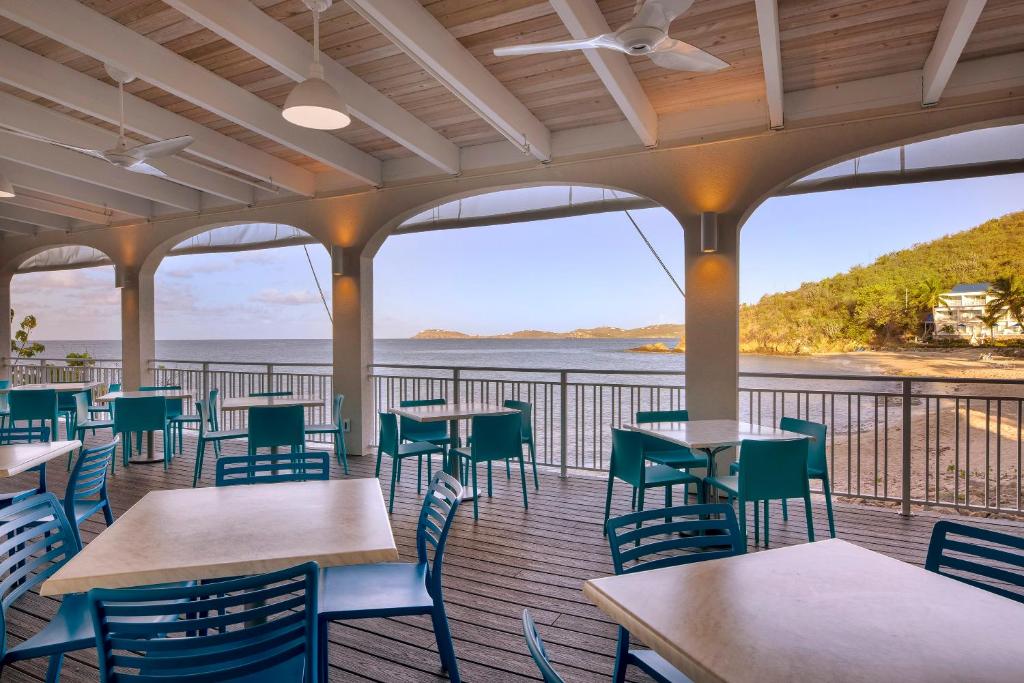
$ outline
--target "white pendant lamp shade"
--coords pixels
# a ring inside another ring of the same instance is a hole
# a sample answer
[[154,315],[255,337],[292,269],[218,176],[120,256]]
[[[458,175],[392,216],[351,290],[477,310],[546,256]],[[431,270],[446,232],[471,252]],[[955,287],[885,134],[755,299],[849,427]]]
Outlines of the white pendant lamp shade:
[[294,87],[286,99],[282,112],[283,118],[293,124],[302,127],[321,130],[336,130],[347,126],[352,122],[345,103],[338,92],[324,80],[324,72],[320,62],[319,33],[319,23],[320,13],[332,5],[332,0],[305,0],[305,4],[314,14],[313,62],[310,67],[310,77]]
[[311,66],[309,78],[295,86],[286,99],[282,112],[283,117],[288,121],[302,127],[323,130],[332,130],[347,127],[352,121],[347,112],[347,108],[339,93],[323,79],[323,70],[320,64],[315,63]]
[[7,177],[0,172],[0,198],[10,198],[16,196],[13,186]]

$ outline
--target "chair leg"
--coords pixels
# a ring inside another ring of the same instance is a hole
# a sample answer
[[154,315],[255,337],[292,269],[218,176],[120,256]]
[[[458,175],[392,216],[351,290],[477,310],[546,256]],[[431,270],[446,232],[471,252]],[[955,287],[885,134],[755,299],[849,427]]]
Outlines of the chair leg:
[[520,451],[519,459],[519,468],[520,470],[524,509],[528,509],[527,490],[525,467],[524,459]]
[[637,511],[641,513],[644,509],[645,497],[645,487],[637,487]]
[[788,508],[786,499],[782,499],[781,503],[782,505],[783,520],[788,522]]
[[769,522],[770,516],[768,507],[769,503],[768,499],[763,502],[764,510],[764,532],[765,548],[768,548],[770,546],[769,541]]
[[[669,508],[672,507],[672,498],[673,498],[671,486],[665,486],[664,488],[665,508]],[[666,524],[667,523],[671,523],[672,519],[671,516],[666,516],[664,520]]]
[[329,644],[329,627],[331,622],[325,619],[321,619],[319,624],[318,643],[318,683],[326,683],[328,680],[329,658],[328,652]]
[[511,469],[510,460],[506,458],[505,462],[506,466],[506,476],[507,480],[511,480]]
[[339,431],[336,436],[336,446],[337,456],[339,459],[339,463],[342,465],[344,474],[349,475],[349,464],[347,456],[347,449],[346,447],[343,433]]
[[431,615],[434,628],[436,641],[443,671],[447,672],[452,683],[459,683],[461,679],[458,670],[458,664],[453,641],[443,603],[439,600],[435,605]]
[[637,498],[637,491],[635,486],[632,491],[631,506],[631,510],[636,510]]
[[109,499],[106,493],[104,493],[104,503],[102,509],[103,514],[105,522],[108,527],[113,524],[114,518],[110,504]]
[[488,461],[486,466],[487,472],[487,484],[488,496],[489,498],[493,497],[492,478],[492,461]]
[[624,683],[628,661],[628,655],[630,635],[628,631],[620,626],[618,632],[615,661],[612,681],[615,683]]
[[532,468],[535,490],[539,490],[539,481],[537,472],[536,453],[535,445],[533,439],[531,438],[528,443],[528,447],[531,459]]
[[754,544],[756,548],[760,545],[760,501],[755,500],[753,503],[753,514],[754,536]]
[[607,537],[607,522],[610,517],[610,508],[611,504],[614,478],[614,475],[609,471],[606,496],[604,516],[604,522],[602,526],[603,535]]
[[804,497],[805,511],[808,535],[808,541],[812,543],[815,539],[814,535],[813,518],[810,495],[808,492]]
[[822,479],[822,483],[826,504],[826,508],[828,520],[830,537],[836,538],[830,484],[828,477],[826,476]]
[[201,474],[203,464],[203,460],[205,452],[206,443],[204,439],[200,438],[197,444],[197,452],[193,482],[192,487],[196,487]]
[[377,458],[375,472],[375,477],[379,479],[381,466],[382,458],[382,450],[379,445],[377,453]]
[[394,458],[392,461],[391,482],[390,486],[389,505],[389,514],[393,513],[393,508],[395,489],[396,479],[400,471],[401,459]]
[[[469,460],[471,468],[472,489],[474,492],[478,492],[477,479],[477,462],[471,458]],[[473,510],[474,520],[478,520],[478,509],[479,493],[473,496]]]
[[63,654],[56,654],[49,657],[46,675],[46,683],[57,683],[59,680],[63,662]]
[[418,456],[417,463],[417,490],[418,494],[422,494],[422,484],[423,462],[423,455]]

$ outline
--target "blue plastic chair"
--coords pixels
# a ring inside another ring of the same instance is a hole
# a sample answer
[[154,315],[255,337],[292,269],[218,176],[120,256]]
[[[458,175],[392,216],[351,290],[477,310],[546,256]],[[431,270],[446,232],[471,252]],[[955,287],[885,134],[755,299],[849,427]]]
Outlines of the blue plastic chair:
[[254,456],[260,448],[269,448],[273,450],[282,447],[289,447],[292,453],[300,453],[305,451],[304,415],[302,406],[293,405],[287,406],[253,407],[248,408],[248,453]]
[[18,426],[20,422],[25,422],[29,428],[37,425],[49,426],[49,432],[54,438],[58,438],[58,404],[57,391],[50,389],[14,389],[9,392],[10,408],[10,420],[11,426]]
[[[526,445],[530,455],[533,477],[535,485],[535,490],[539,490],[539,482],[537,468],[536,449],[533,428],[532,414],[533,408],[531,403],[517,400],[508,399],[503,402],[503,407],[514,409],[519,411],[521,422],[521,433],[522,443]],[[506,461],[506,465],[507,475],[510,476],[509,465],[509,461]]]
[[442,566],[446,542],[451,525],[456,515],[463,492],[462,486],[450,475],[439,471],[432,478],[420,512],[416,537],[417,563],[390,563],[337,566],[324,569],[321,587],[320,618],[320,653],[323,670],[326,674],[329,621],[417,615],[431,615],[442,670],[447,672],[452,683],[459,683],[460,679],[457,660],[446,614],[442,591]]
[[770,500],[783,500],[791,498],[800,498],[804,500],[808,540],[814,542],[814,533],[807,465],[808,439],[795,439],[787,441],[770,441],[744,440],[740,447],[740,467],[737,475],[706,477],[705,482],[712,487],[726,493],[731,501],[738,500],[740,528],[746,538],[746,504],[752,501],[754,513],[754,545],[759,544],[759,511],[763,503],[765,547],[769,547],[769,521],[768,504]]
[[89,392],[80,392],[73,395],[76,406],[74,414],[75,423],[73,431],[76,439],[84,441],[85,432],[91,430],[94,435],[97,429],[108,429],[113,430],[114,426],[113,420],[92,419],[90,416],[89,403]]
[[[40,427],[11,427],[0,430],[0,445],[41,442],[48,442],[50,438],[50,431],[48,427],[38,426]],[[45,493],[47,489],[46,478],[46,468],[45,464],[30,469],[38,474],[38,486],[34,489],[20,491],[0,493],[0,509],[37,494]]]
[[[291,568],[262,575],[211,582],[196,586],[126,589],[93,589],[87,594],[98,653],[101,683],[173,681],[178,682],[272,683],[317,681],[317,633],[318,565],[311,562]],[[176,617],[168,623],[139,623],[138,619],[169,616]]]
[[[384,455],[389,456],[392,460],[389,502],[389,514],[393,511],[393,507],[396,481],[399,477],[404,460],[413,457],[417,458],[417,491],[422,491],[422,456],[437,453],[443,453],[443,447],[426,441],[415,441],[411,443],[400,443],[397,415],[391,413],[379,413],[380,426],[375,473],[375,477],[379,478],[382,460]],[[431,478],[431,458],[427,457],[427,475]]]
[[925,564],[925,569],[1024,604],[1024,537],[1003,533],[944,520],[936,523],[933,528]]
[[329,455],[322,450],[302,453],[257,455],[225,456],[218,459],[216,465],[216,485],[220,486],[320,480],[328,480],[330,472]]
[[[524,509],[528,509],[527,489],[521,430],[522,420],[518,413],[504,415],[485,415],[473,417],[471,424],[472,440],[469,448],[454,448],[449,451],[449,458],[456,457],[460,458],[462,463],[462,474],[464,481],[471,477],[473,490],[477,490],[477,464],[487,463],[487,496],[492,498],[492,462],[518,460],[521,477],[521,484]],[[473,497],[473,510],[474,520],[478,519],[478,503],[479,495]]]
[[[740,555],[745,552],[746,543],[737,525],[736,516],[731,506],[724,504],[675,506],[638,512],[607,520],[607,531],[615,574],[619,575]],[[637,667],[659,683],[680,683],[690,680],[658,654],[650,650],[629,649],[630,635],[626,628],[619,627],[613,682],[622,683],[629,665]],[[651,595],[652,600],[658,599],[658,595]]]
[[107,492],[107,472],[114,459],[117,443],[116,439],[104,445],[82,450],[76,460],[68,480],[63,503],[64,510],[80,545],[83,545],[80,534],[81,523],[101,511],[108,527],[115,521]]
[[[105,415],[112,420],[111,410],[111,406],[108,402],[107,404],[95,404],[89,406],[88,411],[90,418],[94,416],[101,416]],[[107,388],[107,393],[120,392],[122,387],[121,383],[110,383]],[[95,418],[99,420],[103,418]]]
[[645,503],[645,493],[647,489],[660,487],[664,489],[665,507],[671,507],[673,499],[672,486],[683,485],[688,494],[689,484],[695,484],[700,498],[703,503],[703,489],[700,479],[686,471],[660,464],[647,465],[644,447],[644,436],[638,432],[612,428],[612,446],[606,495],[604,519],[606,526],[610,518],[614,481],[619,479],[632,486],[637,510],[643,511]]
[[160,396],[151,397],[127,397],[117,398],[114,402],[114,435],[122,438],[123,465],[128,466],[131,457],[132,441],[131,436],[136,433],[139,437],[141,450],[141,433],[146,432],[162,432],[164,470],[169,466],[172,456],[172,452],[166,399]]
[[528,609],[524,609],[522,616],[523,628],[528,649],[545,683],[565,683],[564,679],[555,671],[551,663],[541,636],[537,630],[536,625]]
[[202,473],[203,463],[207,444],[212,443],[214,447],[215,458],[220,458],[220,443],[227,440],[247,438],[248,432],[242,429],[228,430],[220,430],[216,408],[218,390],[214,389],[210,391],[208,402],[196,401],[197,414],[202,418],[199,424],[199,431],[197,441],[197,450],[193,483],[193,487],[197,486]]
[[11,383],[10,380],[0,380],[0,429],[5,428],[10,415],[9,395],[7,391],[2,391],[9,389]]
[[307,424],[305,428],[306,434],[330,434],[333,438],[335,455],[345,474],[349,474],[349,468],[346,447],[344,437],[344,421],[342,410],[345,395],[337,394],[333,397],[332,408],[332,422],[323,424]]
[[[708,465],[707,456],[694,454],[690,449],[649,435],[643,435],[643,445],[645,457],[652,462],[687,471],[698,468],[706,469]],[[638,411],[635,416],[635,424],[650,424],[688,421],[688,411],[684,409],[667,410]],[[689,484],[685,484],[684,489],[684,502],[689,502]]]
[[[184,415],[184,399],[178,398],[176,399],[165,399],[167,406],[167,418],[170,424],[169,430],[172,436],[172,451],[182,452],[183,444],[183,424],[198,422],[198,415]],[[152,391],[166,391],[170,390],[181,391],[181,385],[161,385],[159,386],[141,386],[137,389],[141,392]]]
[[[446,447],[451,444],[451,437],[448,432],[448,423],[443,421],[439,422],[419,422],[403,416],[400,421],[400,430],[402,441],[423,441]],[[446,400],[442,398],[433,399],[403,400],[399,402],[399,407],[414,407],[440,405],[446,405]]]

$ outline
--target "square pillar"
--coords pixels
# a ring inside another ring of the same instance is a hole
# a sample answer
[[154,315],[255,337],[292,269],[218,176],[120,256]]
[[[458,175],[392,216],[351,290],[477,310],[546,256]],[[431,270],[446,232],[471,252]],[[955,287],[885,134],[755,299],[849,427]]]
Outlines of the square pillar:
[[336,248],[332,258],[335,262],[332,285],[333,347],[333,391],[345,395],[343,414],[350,424],[350,431],[345,435],[349,455],[362,455],[368,450],[367,445],[376,439],[373,433],[373,402],[372,385],[368,376],[368,366],[373,360],[372,259],[360,259],[361,246],[349,246],[342,249]]
[[154,292],[154,279],[152,273],[142,274],[136,269],[128,267],[120,267],[117,277],[121,292],[122,366],[122,383],[126,389],[133,390],[140,386],[152,384],[150,363],[155,357]]

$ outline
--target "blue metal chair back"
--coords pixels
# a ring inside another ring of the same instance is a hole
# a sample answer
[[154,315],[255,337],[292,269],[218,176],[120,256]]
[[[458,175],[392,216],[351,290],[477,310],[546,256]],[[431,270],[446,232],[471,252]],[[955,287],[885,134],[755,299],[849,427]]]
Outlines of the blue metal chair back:
[[34,427],[10,427],[0,430],[0,445],[20,444],[24,443],[45,442],[50,442],[50,431],[49,427],[43,426],[36,426]]
[[345,398],[343,394],[335,394],[333,398],[332,407],[332,420],[336,427],[340,430],[343,428],[343,415],[342,411]]
[[378,440],[378,446],[382,452],[392,456],[397,456],[399,444],[399,436],[398,419],[396,414],[383,412],[379,413],[380,429]]
[[934,525],[925,564],[925,569],[1019,602],[1024,603],[1024,537],[1007,534],[950,521],[942,520]]
[[219,393],[219,389],[210,389],[208,397],[208,401],[206,402],[208,415],[207,416],[207,420],[208,424],[213,431],[217,431],[220,429],[219,422],[219,416],[217,406]]
[[545,683],[565,683],[564,679],[556,672],[552,666],[542,639],[538,632],[534,621],[528,609],[524,609],[522,618],[524,633],[528,649]]
[[515,413],[504,415],[486,415],[473,417],[471,422],[472,440],[471,448],[474,461],[481,462],[492,460],[502,460],[521,457],[522,451],[521,416]]
[[44,420],[56,422],[58,410],[58,403],[57,392],[52,389],[15,389],[9,392],[11,417],[12,421],[27,421]]
[[293,392],[289,390],[284,391],[276,391],[256,392],[252,392],[248,395],[251,397],[285,397],[292,396]]
[[[616,575],[739,555],[745,552],[745,542],[739,531],[736,515],[730,504],[699,504],[647,510],[609,519],[607,523],[609,544]],[[699,517],[708,515],[721,517],[703,519]]]
[[748,501],[801,498],[809,494],[809,487],[807,470],[808,448],[809,439],[796,439],[789,441],[773,441],[743,440],[740,449],[740,470],[738,476],[738,485],[741,497]]
[[800,433],[811,437],[807,445],[808,451],[807,462],[809,471],[827,472],[826,442],[827,428],[825,424],[789,417],[782,417],[778,428],[788,431]]
[[226,456],[217,459],[216,468],[216,485],[221,486],[319,480],[328,480],[330,473],[329,454],[324,451],[310,451],[302,453]]
[[503,402],[504,407],[518,410],[521,418],[521,434],[523,440],[532,439],[533,435],[532,408],[532,404],[528,402],[509,399]]
[[126,397],[114,399],[114,433],[128,433],[148,431],[162,431],[166,427],[168,416],[166,400],[160,396],[152,397]]
[[688,411],[684,409],[676,409],[672,410],[662,410],[638,411],[635,416],[635,420],[637,424],[659,423],[688,421]]
[[[419,422],[403,416],[400,420],[400,430],[401,438],[412,441],[447,436],[447,423],[427,422]],[[399,403],[399,407],[413,407],[439,405],[446,405],[447,401],[443,398],[435,398],[433,399],[403,400]]]
[[58,499],[51,493],[39,493],[0,510],[0,653],[6,652],[6,639],[5,616],[12,603],[25,593],[36,588],[57,571],[80,550],[81,546]]
[[463,495],[463,488],[456,478],[440,471],[433,475],[420,511],[417,532],[417,556],[420,563],[427,564],[427,589],[436,602],[441,599],[441,582],[443,557],[448,534]]
[[[173,418],[182,415],[184,410],[184,400],[180,398],[175,399],[164,399],[166,403],[167,418]],[[181,385],[163,385],[161,386],[139,386],[139,392],[152,391],[181,391]]]
[[79,424],[89,419],[89,414],[90,392],[78,392],[73,394],[75,419],[76,423],[75,428]]
[[255,407],[248,408],[248,441],[250,454],[255,453],[258,448],[289,446],[294,450],[303,450],[305,446],[305,432],[304,415],[302,405],[285,406]]
[[635,431],[612,428],[612,447],[610,461],[610,469],[613,476],[626,482],[635,487],[642,486],[645,464],[643,435]]
[[[317,605],[319,570],[316,563],[310,562],[291,568],[262,575],[211,582],[196,586],[126,589],[94,589],[88,593],[97,643],[101,683],[117,683],[167,681],[273,683],[284,682],[316,681]],[[177,616],[177,620],[156,619]]]
[[78,456],[68,480],[64,501],[65,512],[70,520],[75,518],[74,501],[87,501],[97,496],[101,499],[107,498],[107,473],[115,453],[118,441],[116,438],[107,444],[83,450]]
[[[6,391],[0,391],[0,414],[9,411],[9,393]],[[9,389],[11,383],[10,380],[0,380],[0,390]]]

